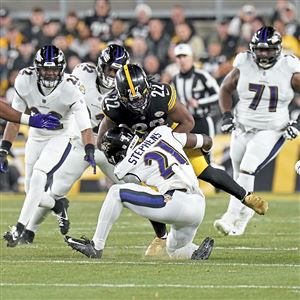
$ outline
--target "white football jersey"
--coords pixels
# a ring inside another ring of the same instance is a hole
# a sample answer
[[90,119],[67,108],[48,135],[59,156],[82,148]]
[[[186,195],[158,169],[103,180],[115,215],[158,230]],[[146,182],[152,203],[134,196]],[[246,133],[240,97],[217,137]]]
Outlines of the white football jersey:
[[62,124],[61,128],[54,130],[39,129],[31,127],[29,131],[29,136],[34,137],[49,137],[58,135],[62,136],[73,136],[74,132],[74,117],[80,131],[91,127],[89,116],[84,97],[84,88],[77,77],[70,74],[64,74],[63,79],[51,93],[45,96],[40,90],[37,83],[37,76],[34,68],[32,67],[21,70],[16,78],[14,86],[15,88],[15,93],[12,105],[15,109],[21,112],[25,112],[28,108],[31,113],[44,113],[42,114],[52,113],[60,118]]
[[78,78],[79,78],[82,83],[85,87],[86,91],[85,96],[86,104],[88,108],[92,125],[93,128],[98,126],[103,116],[101,107],[102,105],[102,100],[105,94],[111,90],[99,86],[96,82],[97,78],[96,66],[88,63],[83,63],[76,66],[73,71],[72,74]]
[[[192,167],[183,149],[187,138],[185,133],[176,133],[172,132],[172,129],[166,126],[159,126],[152,131],[143,142],[132,149],[128,150],[125,158],[116,166],[115,171],[116,176],[120,179],[127,175],[135,175],[140,181],[145,183],[150,186],[155,186],[162,195],[169,190],[178,189],[189,189],[189,185],[194,184],[198,186],[198,182]],[[183,178],[173,171],[174,164],[178,166],[184,175],[185,178]]]
[[291,79],[294,73],[300,72],[300,62],[298,58],[290,55],[281,55],[275,65],[268,69],[259,68],[255,62],[250,52],[245,52],[237,55],[235,60],[233,66],[239,69],[240,75],[237,86],[237,91],[239,95],[239,101],[234,109],[234,113],[237,123],[242,125],[247,130],[252,128],[268,130],[268,129],[277,130],[281,130],[288,124],[289,118],[288,106],[294,96],[294,92],[291,86]]

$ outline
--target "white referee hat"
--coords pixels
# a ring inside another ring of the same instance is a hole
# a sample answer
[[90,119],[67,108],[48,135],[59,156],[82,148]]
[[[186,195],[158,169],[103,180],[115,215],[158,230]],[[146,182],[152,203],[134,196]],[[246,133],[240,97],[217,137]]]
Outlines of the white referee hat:
[[188,56],[192,56],[193,54],[192,55],[192,50],[189,44],[181,43],[182,44],[178,44],[174,49],[174,52],[175,56],[183,55]]

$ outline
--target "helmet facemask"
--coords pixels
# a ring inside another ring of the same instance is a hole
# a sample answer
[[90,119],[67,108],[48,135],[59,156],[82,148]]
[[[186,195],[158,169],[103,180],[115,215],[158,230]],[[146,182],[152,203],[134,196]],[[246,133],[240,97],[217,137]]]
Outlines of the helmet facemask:
[[281,53],[282,48],[281,43],[281,37],[279,33],[275,31],[272,27],[263,27],[255,33],[250,43],[250,48],[253,58],[259,67],[264,68],[262,69],[267,69],[273,66],[277,61]]
[[38,83],[47,88],[54,88],[62,81],[66,64],[65,58],[63,52],[54,46],[50,44],[49,46],[45,46],[38,51],[34,61],[34,65],[38,79]]
[[124,47],[114,44],[112,44],[102,51],[101,55],[98,59],[97,70],[98,75],[101,85],[108,89],[112,89],[114,86],[114,79],[117,71],[122,68],[124,64],[128,63],[129,59],[129,55],[127,51]]

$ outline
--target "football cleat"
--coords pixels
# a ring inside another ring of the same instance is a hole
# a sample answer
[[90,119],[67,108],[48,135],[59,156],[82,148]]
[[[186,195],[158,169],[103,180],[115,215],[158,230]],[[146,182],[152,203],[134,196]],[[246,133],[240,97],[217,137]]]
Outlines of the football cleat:
[[214,244],[214,239],[208,237],[204,239],[204,240],[197,250],[194,251],[191,257],[192,260],[206,260],[210,257]]
[[242,202],[244,205],[254,210],[257,214],[262,215],[263,215],[267,212],[268,208],[268,202],[267,202],[260,197],[250,193],[250,194],[246,196]]
[[25,229],[25,230],[22,234],[18,242],[19,245],[26,244],[32,244],[35,236],[35,233],[33,231]]
[[155,238],[148,247],[145,253],[145,256],[155,256],[160,255],[165,251],[166,245],[166,239],[163,239],[156,237]]
[[69,236],[65,236],[65,241],[72,249],[81,253],[90,258],[99,259],[103,256],[102,255],[103,250],[96,250],[94,244],[94,242],[90,240],[83,236],[82,235],[81,239],[76,239]]
[[4,239],[7,243],[7,247],[13,247],[17,246],[19,240],[21,236],[22,232],[18,231],[16,226],[12,226],[11,229],[11,231],[5,232],[3,236]]
[[69,202],[67,198],[62,198],[55,201],[57,202],[56,206],[57,210],[56,208],[55,214],[57,218],[59,227],[62,235],[63,235],[67,234],[69,230],[70,224],[67,212],[67,210],[69,206]]
[[230,235],[230,234],[233,230],[233,226],[221,218],[222,219],[219,219],[214,222],[214,226],[217,231],[221,234],[225,236]]

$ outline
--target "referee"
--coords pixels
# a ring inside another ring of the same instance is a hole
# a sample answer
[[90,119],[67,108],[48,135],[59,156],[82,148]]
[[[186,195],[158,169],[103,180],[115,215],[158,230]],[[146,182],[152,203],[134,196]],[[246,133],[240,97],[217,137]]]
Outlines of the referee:
[[174,52],[176,59],[176,63],[179,67],[180,73],[176,75],[172,78],[172,82],[176,89],[177,97],[187,108],[193,116],[195,121],[195,128],[190,132],[197,133],[203,133],[213,138],[215,134],[215,128],[213,120],[210,114],[210,107],[218,102],[218,98],[219,86],[215,79],[208,73],[206,71],[195,68],[194,63],[192,49],[188,44],[179,44],[174,48]]

